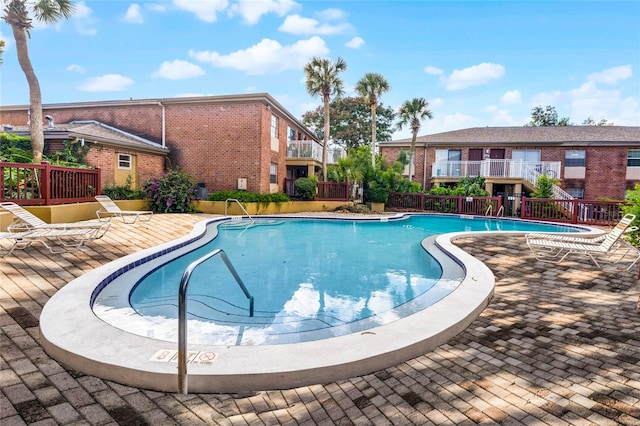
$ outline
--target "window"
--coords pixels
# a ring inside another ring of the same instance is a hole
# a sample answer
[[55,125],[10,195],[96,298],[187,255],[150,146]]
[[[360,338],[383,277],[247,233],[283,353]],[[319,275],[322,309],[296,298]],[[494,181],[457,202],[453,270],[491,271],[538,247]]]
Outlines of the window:
[[288,127],[287,132],[287,141],[295,141],[296,139],[296,132],[294,128]]
[[640,167],[640,150],[630,150],[628,153],[628,161],[627,166],[630,167]]
[[131,170],[132,158],[133,157],[129,154],[120,154],[119,152],[118,157],[118,169],[124,169]]
[[273,138],[277,138],[278,136],[278,118],[274,115],[272,115],[271,120],[271,135]]
[[586,150],[567,150],[565,154],[565,167],[585,167]]
[[583,199],[584,197],[584,189],[582,188],[567,188],[567,192],[573,197],[579,199]]
[[436,149],[436,162],[447,161],[461,161],[462,155],[461,150],[454,150],[440,149]]
[[540,162],[541,154],[540,150],[530,150],[524,149],[526,150],[513,150],[511,155],[512,160],[521,160],[525,162],[532,163],[536,163]]
[[276,184],[277,182],[277,171],[278,165],[275,163],[270,163],[270,183],[272,184]]

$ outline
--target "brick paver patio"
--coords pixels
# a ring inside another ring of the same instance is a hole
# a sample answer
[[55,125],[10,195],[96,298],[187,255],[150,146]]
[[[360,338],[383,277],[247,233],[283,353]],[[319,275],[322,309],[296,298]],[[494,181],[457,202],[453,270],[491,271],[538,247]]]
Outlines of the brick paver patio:
[[60,287],[91,269],[129,253],[184,235],[203,215],[155,215],[151,222],[126,225],[114,219],[111,231],[102,239],[89,244],[89,249],[55,256],[36,246],[0,260],[0,425],[35,425],[277,425],[453,425],[494,424],[517,425],[640,425],[640,314],[636,311],[639,289],[636,268],[629,272],[605,272],[595,269],[591,263],[577,257],[557,267],[534,261],[521,236],[472,237],[459,241],[459,245],[489,265],[496,277],[496,293],[488,308],[468,329],[435,351],[384,370],[338,382],[285,390],[268,390],[242,394],[169,394],[128,387],[70,370],[47,356],[39,344],[38,318],[45,303]]

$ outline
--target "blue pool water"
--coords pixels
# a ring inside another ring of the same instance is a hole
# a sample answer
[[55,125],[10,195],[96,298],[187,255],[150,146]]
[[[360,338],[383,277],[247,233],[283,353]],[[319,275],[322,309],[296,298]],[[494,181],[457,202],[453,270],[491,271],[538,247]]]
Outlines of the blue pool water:
[[218,236],[207,244],[148,273],[131,291],[129,301],[133,310],[139,315],[158,325],[155,331],[147,331],[147,335],[172,340],[174,331],[164,336],[160,331],[168,321],[173,323],[168,329],[175,330],[178,288],[182,274],[190,263],[217,248],[223,249],[255,300],[254,316],[250,318],[248,301],[218,255],[203,264],[192,273],[188,294],[189,340],[212,344],[263,344],[286,343],[313,340],[365,330],[387,323],[425,308],[452,292],[465,275],[462,268],[448,264],[446,274],[440,263],[422,247],[421,241],[431,235],[459,231],[502,231],[558,232],[576,229],[530,222],[451,216],[416,215],[397,220],[379,221],[300,219],[258,219],[255,224],[231,221],[209,225],[218,227]]

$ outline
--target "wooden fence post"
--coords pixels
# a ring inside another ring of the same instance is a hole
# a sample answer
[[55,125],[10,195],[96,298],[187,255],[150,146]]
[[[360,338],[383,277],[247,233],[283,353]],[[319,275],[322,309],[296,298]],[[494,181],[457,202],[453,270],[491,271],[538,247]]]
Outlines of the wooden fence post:
[[41,187],[40,189],[43,196],[45,205],[50,205],[51,197],[51,174],[50,163],[46,161],[43,161],[44,169],[42,169],[41,184],[40,182]]

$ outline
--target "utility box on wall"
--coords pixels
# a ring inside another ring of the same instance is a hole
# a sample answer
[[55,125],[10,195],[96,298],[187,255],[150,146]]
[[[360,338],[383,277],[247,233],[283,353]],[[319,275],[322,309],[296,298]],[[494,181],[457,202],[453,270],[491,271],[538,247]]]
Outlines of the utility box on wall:
[[246,190],[247,188],[247,179],[245,178],[238,178],[238,187],[237,185],[238,190]]

